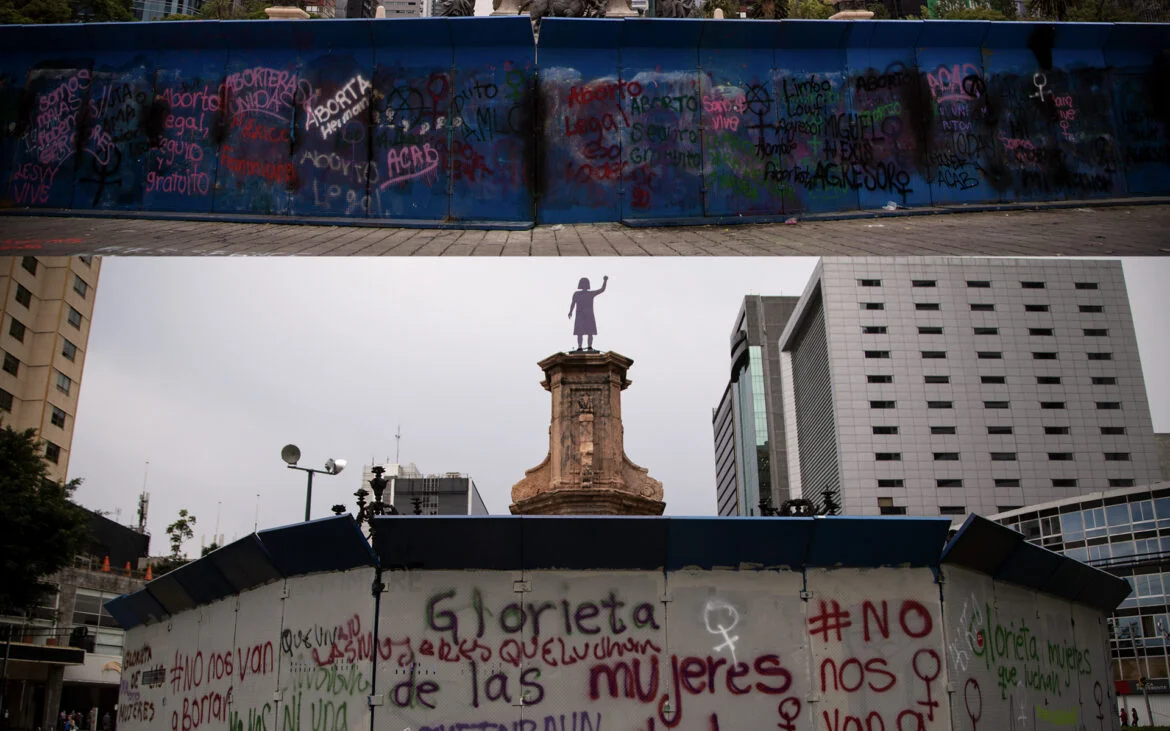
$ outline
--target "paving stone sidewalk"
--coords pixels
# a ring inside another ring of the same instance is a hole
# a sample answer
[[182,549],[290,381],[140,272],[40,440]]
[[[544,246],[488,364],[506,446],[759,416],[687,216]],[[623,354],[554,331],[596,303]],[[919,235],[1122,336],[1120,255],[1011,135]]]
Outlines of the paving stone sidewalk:
[[421,256],[749,256],[976,255],[999,256],[1157,256],[1170,254],[1170,204],[953,213],[946,215],[884,215],[846,220],[804,221],[794,225],[759,224],[657,228],[632,228],[617,223],[543,226],[524,231],[451,230],[196,221],[7,215],[0,216],[0,254],[198,256],[202,255]]

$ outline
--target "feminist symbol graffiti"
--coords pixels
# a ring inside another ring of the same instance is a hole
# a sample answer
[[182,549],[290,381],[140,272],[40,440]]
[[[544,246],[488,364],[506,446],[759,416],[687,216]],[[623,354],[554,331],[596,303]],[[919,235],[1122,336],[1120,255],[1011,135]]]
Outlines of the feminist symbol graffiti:
[[[913,673],[923,681],[926,687],[926,699],[917,701],[917,705],[924,706],[927,710],[927,719],[933,722],[935,708],[940,706],[939,701],[933,699],[932,683],[939,678],[941,671],[941,659],[935,650],[927,648],[916,652],[912,660]],[[926,659],[920,666],[920,658]],[[933,662],[933,669],[930,669],[930,662]]]
[[979,684],[976,678],[969,676],[964,685],[964,702],[968,716],[970,718],[973,731],[977,728],[977,723],[981,718],[983,701]]
[[1037,92],[1031,95],[1032,98],[1038,98],[1040,102],[1044,102],[1045,98],[1045,88],[1047,85],[1046,75],[1042,73],[1038,72],[1033,75],[1033,83],[1037,90]]
[[[740,636],[729,636],[728,632],[737,625],[739,620],[738,611],[731,605],[725,601],[718,599],[712,599],[707,602],[704,612],[704,620],[707,631],[712,634],[721,634],[724,640],[723,644],[716,646],[713,651],[718,652],[727,648],[732,656],[734,665],[738,662],[735,653],[735,644]],[[722,621],[724,613],[729,621],[725,626]],[[712,624],[714,619],[716,623],[713,628]]]

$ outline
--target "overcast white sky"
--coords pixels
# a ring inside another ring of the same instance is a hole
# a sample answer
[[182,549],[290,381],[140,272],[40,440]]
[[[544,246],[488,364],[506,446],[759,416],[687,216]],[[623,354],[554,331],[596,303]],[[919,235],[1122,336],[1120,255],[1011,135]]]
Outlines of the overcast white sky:
[[[615,350],[635,360],[623,401],[627,455],[663,482],[668,515],[712,515],[715,511],[711,413],[729,379],[729,335],[744,294],[800,295],[815,264],[815,259],[550,259],[104,258],[76,423],[70,476],[85,479],[76,497],[86,507],[111,511],[125,524],[135,523],[136,499],[146,477],[152,554],[167,552],[165,526],[185,507],[199,518],[188,552],[197,555],[201,535],[210,543],[217,524],[228,541],[252,531],[258,503],[260,529],[295,522],[303,518],[305,474],[286,469],[278,454],[286,442],[300,446],[303,466],[320,467],[329,456],[348,459],[342,475],[314,478],[313,517],[325,517],[335,502],[352,506],[363,463],[395,457],[395,429],[402,424],[401,458],[428,473],[458,471],[472,475],[492,514],[508,514],[511,486],[547,454],[550,402],[536,361],[576,345],[567,311],[578,277],[589,276],[595,289],[607,274],[611,285],[596,301],[599,350]],[[1170,431],[1170,384],[1164,376],[1169,359],[1170,259],[1128,259],[1124,263],[1156,431]]]

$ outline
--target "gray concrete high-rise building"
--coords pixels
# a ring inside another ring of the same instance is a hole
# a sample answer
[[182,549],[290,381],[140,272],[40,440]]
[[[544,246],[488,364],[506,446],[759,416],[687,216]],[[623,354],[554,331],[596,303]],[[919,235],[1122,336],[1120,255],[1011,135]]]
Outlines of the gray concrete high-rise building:
[[784,429],[779,337],[798,302],[799,297],[769,297],[750,295],[745,297],[730,338],[731,370],[729,382],[712,416],[715,447],[718,515],[761,515],[761,507],[778,507],[790,496],[786,460],[787,443]]
[[1151,483],[1162,477],[1121,262],[1096,260],[853,257],[821,261],[780,338],[782,382],[795,385],[784,393],[789,492],[822,508],[827,497],[849,514],[986,515],[1097,491]]

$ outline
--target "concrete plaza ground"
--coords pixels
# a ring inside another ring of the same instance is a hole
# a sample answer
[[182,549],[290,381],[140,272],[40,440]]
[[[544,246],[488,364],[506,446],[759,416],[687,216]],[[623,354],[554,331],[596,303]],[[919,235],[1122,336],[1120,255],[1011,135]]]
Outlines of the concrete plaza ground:
[[1023,204],[978,212],[909,212],[917,215],[875,214],[842,220],[803,220],[791,226],[782,223],[650,228],[634,228],[615,223],[542,226],[522,231],[439,229],[258,223],[228,223],[206,220],[13,215],[0,215],[0,254],[198,256],[204,255],[409,256],[752,256],[973,255],[998,256],[1157,256],[1170,254],[1170,200],[1156,203],[1128,204],[1122,202],[1069,204],[1037,210]]

